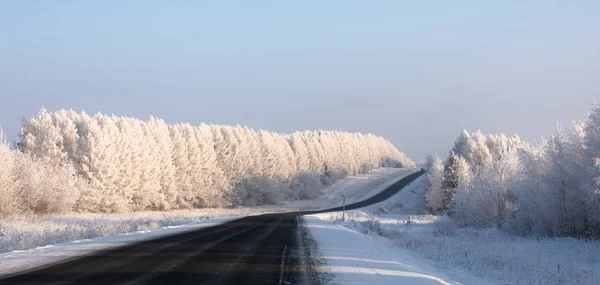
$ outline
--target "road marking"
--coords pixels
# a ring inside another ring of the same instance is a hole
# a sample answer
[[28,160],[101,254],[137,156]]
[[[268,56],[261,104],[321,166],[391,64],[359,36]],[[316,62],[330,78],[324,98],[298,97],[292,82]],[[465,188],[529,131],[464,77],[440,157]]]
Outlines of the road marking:
[[283,283],[283,279],[285,263],[285,256],[287,248],[287,244],[284,248],[282,255],[281,263],[280,268],[280,279],[278,285],[282,285]]

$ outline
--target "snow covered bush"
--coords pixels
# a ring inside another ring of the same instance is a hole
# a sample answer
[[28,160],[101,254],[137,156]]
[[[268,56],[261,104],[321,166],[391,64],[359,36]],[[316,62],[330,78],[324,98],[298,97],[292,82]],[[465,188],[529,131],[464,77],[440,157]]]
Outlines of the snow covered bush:
[[0,217],[5,217],[9,215],[20,213],[32,213],[36,214],[53,213],[63,213],[71,211],[77,202],[81,192],[85,190],[86,184],[81,182],[72,169],[68,166],[53,165],[39,161],[10,149],[4,141],[0,131],[0,177]]
[[309,172],[302,172],[295,177],[292,181],[290,187],[290,195],[293,195],[290,200],[306,200],[315,199],[322,194],[322,190],[324,186],[320,178],[316,174]]
[[15,158],[14,154],[4,142],[1,129],[0,132],[0,218],[16,212],[19,206],[16,198],[17,194],[14,186],[13,173],[13,167]]
[[382,225],[380,221],[372,217],[371,218],[364,221],[360,222],[364,229],[364,234],[372,235],[377,236],[386,236],[386,232],[383,230]]
[[442,216],[437,220],[433,223],[433,235],[436,236],[450,236],[454,235],[457,229],[457,225],[454,221],[446,216]]
[[23,155],[17,154],[14,163],[13,175],[15,182],[13,186],[18,194],[17,198],[22,212],[31,212],[36,214],[53,213],[63,213],[71,211],[80,196],[80,184],[77,183],[77,179],[69,169],[56,167],[34,161]]

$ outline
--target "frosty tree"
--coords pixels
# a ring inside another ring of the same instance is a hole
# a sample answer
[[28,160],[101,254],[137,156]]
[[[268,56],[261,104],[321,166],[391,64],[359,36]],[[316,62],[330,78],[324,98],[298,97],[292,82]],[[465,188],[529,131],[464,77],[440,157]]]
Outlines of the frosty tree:
[[[282,199],[304,199],[317,197],[324,186],[349,174],[357,174],[381,166],[415,166],[413,162],[386,140],[373,135],[330,131],[299,132],[283,135],[262,130],[257,131],[241,126],[232,126],[176,124],[172,125],[153,117],[146,121],[128,117],[99,114],[91,116],[83,112],[60,110],[52,113],[42,109],[35,117],[23,121],[19,150],[26,155],[22,157],[10,150],[5,150],[13,160],[24,159],[43,168],[35,172],[22,171],[22,175],[29,175],[23,182],[44,181],[33,174],[55,172],[54,177],[73,177],[60,183],[67,185],[76,185],[77,194],[61,188],[49,188],[57,198],[46,199],[52,201],[76,197],[75,201],[66,203],[64,209],[98,212],[112,212],[211,207],[225,207],[274,203]],[[64,211],[49,205],[30,205],[34,211]],[[0,177],[12,175],[0,173]],[[27,189],[36,187],[28,184]]]
[[[553,236],[600,236],[600,158],[600,106],[594,105],[584,121],[573,121],[570,128],[563,130],[560,126],[550,139],[529,143],[523,142],[518,136],[508,137],[502,134],[496,135],[491,134],[485,135],[479,131],[471,134],[466,131],[461,132],[452,149],[451,155],[446,163],[442,188],[453,189],[454,193],[451,203],[447,203],[448,192],[429,192],[428,201],[431,208],[438,211],[444,208],[438,205],[440,198],[433,193],[444,193],[446,200],[441,204],[450,208],[451,216],[459,225],[474,227],[498,227],[521,234],[537,234]],[[439,185],[439,178],[429,175],[430,185]],[[434,168],[432,160],[428,159],[426,163]]]

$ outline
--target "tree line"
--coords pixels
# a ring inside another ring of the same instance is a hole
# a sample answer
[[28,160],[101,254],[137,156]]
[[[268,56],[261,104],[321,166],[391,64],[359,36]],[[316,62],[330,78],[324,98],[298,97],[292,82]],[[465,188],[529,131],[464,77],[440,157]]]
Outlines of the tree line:
[[594,105],[584,120],[574,121],[568,130],[564,130],[559,126],[550,139],[543,139],[532,143],[521,141],[517,135],[509,138],[504,135],[484,135],[480,130],[473,133],[463,131],[456,140],[447,160],[443,163],[438,157],[428,156],[425,163],[428,170],[429,190],[427,196],[428,206],[432,212],[446,214],[460,226],[481,228],[490,227],[498,227],[513,233],[555,236],[600,237],[600,106]]
[[25,212],[42,213],[74,211],[95,212],[118,212],[213,207],[233,207],[247,205],[271,204],[284,200],[312,199],[318,197],[324,187],[347,175],[354,175],[380,166],[395,167],[414,166],[414,162],[399,151],[389,141],[375,135],[334,131],[309,131],[281,134],[239,126],[213,125],[167,124],[163,120],[152,117],[146,120],[102,114],[90,115],[67,110],[52,112],[42,109],[35,117],[23,121],[19,141],[12,150],[5,142],[0,146],[0,215]]

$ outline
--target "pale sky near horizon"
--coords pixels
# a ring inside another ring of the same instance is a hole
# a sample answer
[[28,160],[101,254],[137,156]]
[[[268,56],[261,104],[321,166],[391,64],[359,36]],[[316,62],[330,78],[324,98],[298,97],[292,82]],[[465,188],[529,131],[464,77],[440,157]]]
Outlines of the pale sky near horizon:
[[414,159],[420,159],[427,153],[445,155],[462,129],[496,133],[517,134],[528,140],[551,135],[558,121],[566,126],[573,119],[582,119],[591,104],[600,94],[600,1],[211,1],[36,1],[6,0],[0,2],[0,124],[10,140],[16,140],[21,118],[33,116],[42,105],[51,110],[62,108],[145,118],[153,115],[169,122],[238,124],[280,132],[310,129],[331,129],[374,133],[383,136]]

